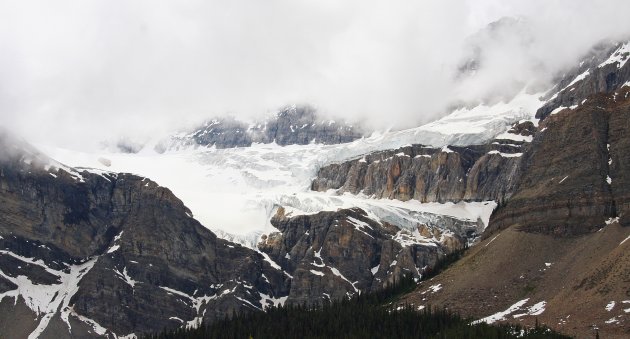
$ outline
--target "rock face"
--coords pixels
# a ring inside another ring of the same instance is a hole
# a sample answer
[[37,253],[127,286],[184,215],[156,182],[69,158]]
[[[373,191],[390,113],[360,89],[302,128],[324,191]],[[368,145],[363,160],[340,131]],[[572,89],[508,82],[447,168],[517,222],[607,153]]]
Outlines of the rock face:
[[148,179],[129,174],[70,168],[58,163],[4,132],[0,132],[0,147],[5,151],[0,157],[0,326],[0,337],[23,338],[33,335],[43,338],[71,338],[135,335],[186,326],[195,326],[236,312],[258,310],[285,302],[313,304],[383,287],[408,271],[417,277],[426,269],[430,269],[441,256],[465,245],[468,240],[481,232],[483,224],[446,217],[424,224],[406,225],[406,230],[379,220],[359,209],[342,209],[337,211],[291,217],[281,207],[271,222],[280,231],[263,237],[258,252],[218,238],[194,219],[187,208],[167,189]]
[[392,282],[403,273],[412,273],[417,279],[426,267],[432,267],[441,256],[465,245],[465,238],[451,232],[444,232],[420,224],[413,230],[403,230],[384,222],[380,223],[371,218],[361,209],[344,209],[334,212],[322,212],[312,215],[303,215],[292,217],[285,215],[284,209],[280,208],[271,222],[280,231],[264,236],[258,248],[266,253],[287,272],[293,276],[288,302],[313,304],[326,300],[336,299],[362,291],[374,290]]
[[[231,314],[233,310],[260,309],[263,302],[288,295],[288,278],[268,263],[260,254],[218,238],[192,218],[188,209],[168,190],[147,179],[128,174],[79,172],[54,162],[2,132],[0,142],[3,150],[10,150],[0,158],[0,271],[0,318],[7,319],[18,308],[25,317],[0,327],[0,336],[15,338],[25,337],[32,333],[41,334],[41,338],[78,337],[110,333],[124,335],[197,324],[203,319],[209,320]],[[21,319],[30,319],[30,325]]]
[[[560,331],[580,338],[594,336],[593,327],[597,327],[602,338],[627,338],[630,333],[627,325],[630,321],[626,305],[630,290],[629,280],[630,276],[630,222],[628,177],[630,162],[630,137],[627,132],[630,110],[630,88],[624,87],[616,92],[595,94],[573,109],[565,109],[549,116],[541,122],[528,149],[521,158],[521,174],[515,184],[514,192],[493,214],[483,240],[450,268],[405,297],[403,301],[417,306],[438,305],[468,316],[487,321],[505,321],[532,326],[536,323],[543,323]],[[436,293],[435,286],[442,287]]]
[[605,226],[606,222],[618,217],[622,226],[630,225],[628,164],[630,164],[630,141],[627,134],[628,122],[630,115],[630,88],[625,87],[614,93],[593,95],[575,109],[566,109],[548,117],[542,122],[529,151],[523,155],[522,174],[517,184],[518,189],[505,205],[493,214],[488,232],[517,224],[523,230],[564,235],[576,235],[592,232]]
[[591,52],[584,59],[579,66],[570,71],[560,80],[552,97],[548,98],[547,103],[540,108],[536,113],[536,118],[543,119],[550,115],[553,111],[561,107],[570,107],[579,104],[585,99],[590,96],[597,93],[611,93],[620,88],[630,80],[630,66],[627,62],[630,55],[630,51],[629,42],[619,43],[612,43],[606,42],[595,46]]
[[248,147],[253,143],[263,143],[268,144],[274,142],[281,146],[294,144],[303,145],[311,143],[331,144],[348,143],[364,136],[362,129],[345,123],[320,118],[312,107],[306,106],[290,106],[279,112],[273,117],[260,122],[249,124],[230,118],[216,119],[206,123],[192,133],[173,137],[160,143],[155,149],[162,152],[168,149],[195,146],[214,146],[218,148]]
[[414,199],[424,202],[444,202],[496,200],[501,201],[511,196],[519,172],[520,156],[528,146],[526,142],[517,140],[529,139],[535,128],[531,122],[524,122],[516,125],[505,135],[505,139],[498,139],[489,145],[462,147],[451,146],[440,149],[436,149],[419,145],[408,146],[396,150],[373,153],[357,159],[339,164],[333,164],[320,168],[310,188],[317,191],[325,191],[333,188],[339,192],[361,193],[378,198],[398,199],[403,201]]
[[554,112],[541,121],[532,141],[523,153],[512,193],[493,214],[483,240],[451,267],[403,298],[403,302],[417,306],[438,305],[468,316],[490,322],[505,321],[531,326],[542,323],[575,337],[594,337],[594,327],[605,338],[627,338],[630,334],[627,305],[630,292],[630,226],[629,194],[630,138],[628,133],[630,114],[630,87],[624,86],[610,93],[604,92],[590,95],[573,107]]

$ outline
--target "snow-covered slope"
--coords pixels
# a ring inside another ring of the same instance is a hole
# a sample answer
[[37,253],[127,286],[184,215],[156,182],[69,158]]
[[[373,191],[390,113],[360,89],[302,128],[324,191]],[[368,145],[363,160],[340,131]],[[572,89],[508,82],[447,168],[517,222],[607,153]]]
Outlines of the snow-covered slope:
[[250,147],[222,149],[210,148],[191,148],[159,154],[149,147],[136,154],[110,153],[84,153],[39,145],[47,154],[68,165],[120,172],[129,172],[148,177],[173,191],[203,224],[224,237],[252,246],[261,234],[274,230],[269,221],[278,206],[282,206],[295,215],[351,207],[362,207],[377,220],[388,221],[401,227],[413,227],[419,224],[439,226],[441,215],[487,224],[494,203],[422,204],[416,201],[405,202],[360,196],[313,192],[309,188],[318,168],[324,165],[359,157],[370,152],[395,148],[409,144],[422,144],[434,146],[482,144],[505,132],[514,122],[531,119],[540,103],[537,96],[522,93],[509,103],[458,110],[435,122],[413,129],[377,134],[350,143],[335,145],[318,144],[279,146],[275,144],[254,144]]

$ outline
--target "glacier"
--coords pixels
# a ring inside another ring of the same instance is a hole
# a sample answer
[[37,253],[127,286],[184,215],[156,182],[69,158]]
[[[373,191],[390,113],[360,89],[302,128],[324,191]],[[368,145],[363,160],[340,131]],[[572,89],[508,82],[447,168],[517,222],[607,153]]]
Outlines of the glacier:
[[250,147],[219,149],[212,147],[191,147],[158,153],[148,143],[140,152],[132,154],[103,150],[96,152],[85,152],[45,145],[36,145],[50,156],[64,164],[97,173],[104,171],[127,172],[146,177],[171,190],[190,209],[197,220],[223,238],[254,248],[261,235],[277,231],[269,222],[279,205],[293,215],[332,211],[342,208],[361,207],[376,221],[386,221],[402,228],[412,228],[422,223],[431,226],[439,226],[441,215],[487,225],[490,215],[496,204],[492,202],[426,203],[371,198],[363,195],[337,194],[333,192],[312,192],[310,185],[320,167],[328,164],[362,157],[372,152],[400,147],[411,144],[421,144],[435,147],[460,146],[486,143],[508,130],[514,122],[533,120],[536,109],[542,105],[541,95],[522,92],[506,104],[502,102],[491,106],[479,105],[473,108],[461,108],[438,120],[422,126],[405,130],[376,133],[350,143],[331,145],[316,144],[280,146],[276,144],[254,144]]

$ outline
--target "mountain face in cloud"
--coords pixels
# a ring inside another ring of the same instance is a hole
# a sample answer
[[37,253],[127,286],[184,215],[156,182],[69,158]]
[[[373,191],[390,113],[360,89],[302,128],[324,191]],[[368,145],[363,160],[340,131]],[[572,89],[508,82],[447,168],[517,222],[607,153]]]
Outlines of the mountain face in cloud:
[[[364,122],[377,128],[416,126],[441,116],[453,102],[500,100],[527,86],[544,87],[550,74],[562,72],[598,41],[607,38],[618,39],[630,30],[630,24],[624,17],[630,6],[625,0],[594,4],[589,1],[482,1],[460,0],[417,2],[401,0],[387,2],[276,0],[263,3],[249,0],[225,1],[187,1],[175,3],[162,1],[119,2],[99,1],[72,2],[12,1],[0,3],[0,116],[2,123],[33,140],[50,142],[84,148],[115,135],[151,135],[227,113],[244,118],[258,118],[288,104],[309,104],[317,107],[320,114]],[[479,58],[474,76],[457,77],[459,67],[471,56],[471,40],[473,57]],[[485,28],[505,16],[523,19],[505,19]]]

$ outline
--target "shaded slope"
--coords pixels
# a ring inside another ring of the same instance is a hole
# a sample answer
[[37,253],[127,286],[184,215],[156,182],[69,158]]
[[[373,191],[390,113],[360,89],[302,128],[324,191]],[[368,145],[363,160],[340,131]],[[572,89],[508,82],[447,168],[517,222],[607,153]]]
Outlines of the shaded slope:
[[566,109],[550,116],[542,122],[529,151],[523,154],[522,174],[518,182],[516,191],[506,204],[493,214],[489,231],[504,228],[517,223],[525,230],[563,235],[573,235],[591,232],[603,227],[606,221],[618,217],[623,226],[630,225],[630,210],[628,205],[630,197],[630,136],[627,131],[630,109],[629,86],[615,93],[594,95],[573,109]]
[[0,319],[11,319],[16,311],[24,316],[0,328],[0,335],[17,338],[27,335],[61,338],[112,334],[124,335],[187,325],[196,326],[204,318],[210,320],[244,308],[260,309],[263,294],[271,298],[288,294],[287,278],[268,263],[256,252],[218,238],[192,218],[188,209],[167,189],[147,179],[128,174],[80,171],[59,164],[37,152],[27,145],[3,131],[0,140],[4,152],[0,164],[0,305]]
[[627,131],[630,108],[630,88],[625,87],[615,93],[594,95],[574,108],[561,110],[542,121],[529,149],[522,156],[522,175],[518,181],[513,195],[494,212],[484,235],[485,240],[472,248],[462,260],[405,298],[417,306],[430,304],[439,305],[489,322],[502,321],[531,324],[537,320],[566,333],[582,337],[593,337],[597,327],[603,338],[624,338],[630,335],[630,237],[628,202],[628,178],[630,159],[630,136]]
[[[623,310],[630,308],[630,304],[622,301],[630,301],[630,241],[620,244],[630,234],[630,230],[613,223],[599,232],[575,238],[564,238],[518,231],[518,225],[502,231],[475,246],[458,262],[438,276],[424,283],[414,292],[407,295],[404,300],[417,306],[426,305],[439,305],[462,314],[480,319],[506,310],[519,301],[526,300],[522,306],[504,315],[503,320],[532,326],[536,320],[562,332],[580,337],[594,337],[594,328],[597,327],[604,338],[625,338],[630,332],[630,315]],[[539,314],[531,307],[545,301]],[[615,300],[616,307],[607,312],[606,306]]]

